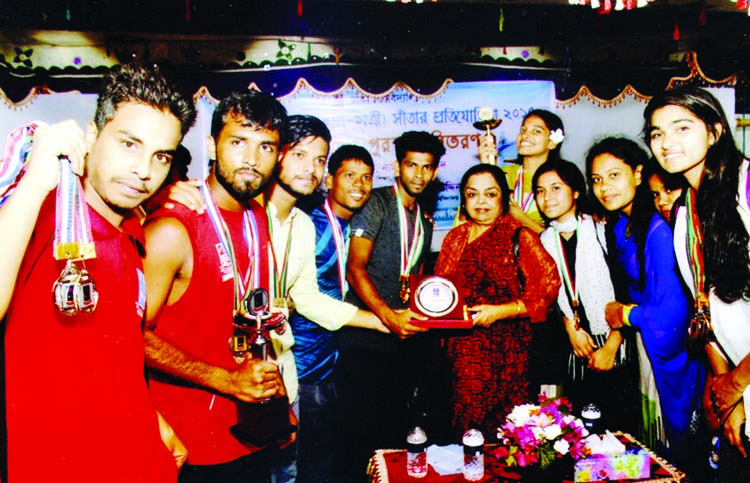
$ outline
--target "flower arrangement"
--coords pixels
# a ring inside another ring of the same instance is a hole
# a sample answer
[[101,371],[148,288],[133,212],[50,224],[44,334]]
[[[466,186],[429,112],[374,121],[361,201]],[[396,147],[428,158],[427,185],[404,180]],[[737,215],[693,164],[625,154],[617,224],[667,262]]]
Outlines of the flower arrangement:
[[516,406],[507,417],[505,422],[498,430],[498,438],[502,444],[493,453],[499,459],[503,459],[508,466],[518,466],[523,467],[539,463],[542,469],[546,468],[556,459],[569,454],[576,460],[589,455],[590,451],[584,440],[588,433],[581,420],[571,414],[571,404],[564,398],[549,399],[544,395],[540,395],[540,405],[527,404]]

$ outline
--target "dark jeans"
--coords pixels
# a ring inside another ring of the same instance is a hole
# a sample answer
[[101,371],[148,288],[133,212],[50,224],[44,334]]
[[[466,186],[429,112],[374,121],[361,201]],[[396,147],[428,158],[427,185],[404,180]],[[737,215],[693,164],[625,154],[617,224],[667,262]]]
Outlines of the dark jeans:
[[[720,443],[720,447],[719,470],[721,483],[745,483],[750,482],[750,456],[746,458],[733,446],[730,444],[728,439],[722,435]],[[744,426],[742,430],[743,437],[742,438],[746,453],[750,455],[750,444],[744,434]]]
[[263,450],[237,459],[230,462],[213,465],[195,465],[185,464],[181,470],[178,479],[178,483],[214,483],[218,482],[227,483],[270,483],[270,473],[268,465],[268,451]]
[[335,381],[343,404],[341,436],[345,445],[339,467],[343,472],[343,481],[350,483],[367,483],[367,465],[375,449],[403,447],[409,430],[417,423],[417,414],[412,406],[415,387],[426,372],[425,366],[431,361],[427,358],[429,335],[417,335],[401,341],[395,335],[375,333],[370,329],[344,328],[337,332],[340,345],[340,356],[337,362]]
[[298,433],[298,483],[328,483],[336,481],[334,474],[338,463],[339,444],[341,444],[340,431],[341,404],[333,381],[327,383],[315,384],[299,384],[299,395],[300,429]]

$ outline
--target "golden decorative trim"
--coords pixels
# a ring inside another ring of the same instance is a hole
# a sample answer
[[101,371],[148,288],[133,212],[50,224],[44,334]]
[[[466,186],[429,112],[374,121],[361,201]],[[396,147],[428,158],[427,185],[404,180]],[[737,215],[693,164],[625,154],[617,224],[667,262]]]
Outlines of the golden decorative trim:
[[560,110],[572,107],[585,98],[599,107],[606,108],[613,107],[623,102],[626,98],[631,97],[642,103],[647,103],[650,97],[639,93],[633,86],[628,85],[615,97],[609,100],[600,98],[596,96],[584,84],[575,96],[566,100],[556,100],[556,108]]
[[721,86],[736,86],[737,76],[738,75],[734,74],[722,80],[716,80],[708,78],[699,66],[697,58],[697,53],[693,51],[687,51],[686,56],[686,61],[691,72],[688,76],[682,77],[673,77],[668,84],[667,89],[669,89],[695,83],[696,76],[700,81],[702,85],[707,87],[712,86],[720,87]]
[[[694,51],[686,51],[685,60],[690,70],[690,74],[683,77],[672,77],[665,89],[669,89],[679,87],[690,84],[695,84],[697,78],[698,84],[704,87],[735,87],[738,75],[734,74],[724,79],[717,80],[708,78],[698,64],[697,55]],[[609,100],[596,97],[584,84],[575,96],[566,100],[556,100],[556,107],[559,109],[564,109],[572,107],[583,99],[587,99],[599,107],[608,108],[620,104],[626,97],[632,97],[638,101],[645,104],[650,100],[651,96],[646,96],[638,92],[632,85],[628,85],[615,97]]]
[[46,88],[33,87],[25,98],[20,101],[16,103],[11,100],[5,93],[1,87],[0,90],[0,102],[10,109],[15,110],[19,110],[24,109],[31,105],[41,93],[50,93]]
[[444,81],[440,88],[433,93],[428,95],[421,94],[413,89],[405,83],[399,81],[395,83],[387,90],[381,93],[372,93],[367,91],[357,84],[353,78],[349,77],[340,88],[330,92],[321,91],[315,88],[304,78],[299,78],[294,88],[290,93],[278,98],[283,99],[297,95],[299,91],[305,89],[321,96],[332,97],[340,95],[347,89],[354,89],[361,95],[380,100],[384,100],[391,95],[397,90],[405,90],[409,95],[422,100],[429,100],[443,95],[447,89],[454,81],[449,78]]

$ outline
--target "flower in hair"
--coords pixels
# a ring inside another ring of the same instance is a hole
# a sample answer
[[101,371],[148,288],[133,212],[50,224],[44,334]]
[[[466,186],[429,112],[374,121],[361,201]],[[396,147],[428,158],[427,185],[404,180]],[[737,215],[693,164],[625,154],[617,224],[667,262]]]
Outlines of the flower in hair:
[[555,130],[550,132],[549,139],[553,142],[557,144],[560,144],[565,138],[565,137],[561,128],[559,128]]

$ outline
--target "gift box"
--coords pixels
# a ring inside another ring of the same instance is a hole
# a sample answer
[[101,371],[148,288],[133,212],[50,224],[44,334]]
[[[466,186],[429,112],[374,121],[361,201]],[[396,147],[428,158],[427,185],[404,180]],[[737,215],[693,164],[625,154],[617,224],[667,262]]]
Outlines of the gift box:
[[649,453],[645,450],[640,448],[631,448],[620,454],[612,455],[594,455],[578,460],[574,466],[574,482],[588,482],[605,480],[644,479],[650,478],[651,460]]

